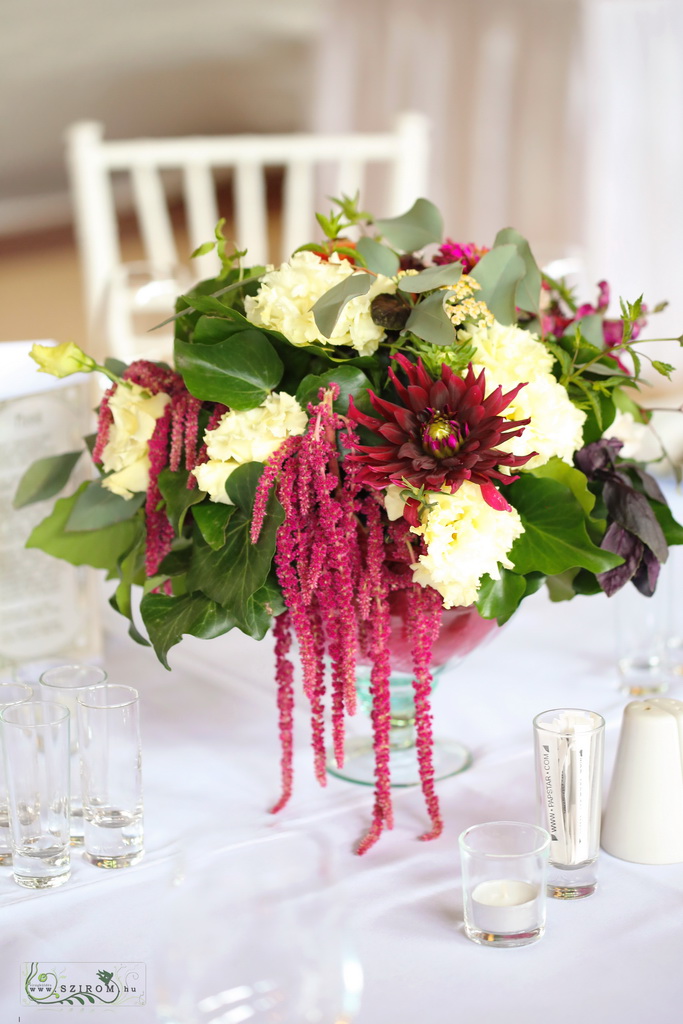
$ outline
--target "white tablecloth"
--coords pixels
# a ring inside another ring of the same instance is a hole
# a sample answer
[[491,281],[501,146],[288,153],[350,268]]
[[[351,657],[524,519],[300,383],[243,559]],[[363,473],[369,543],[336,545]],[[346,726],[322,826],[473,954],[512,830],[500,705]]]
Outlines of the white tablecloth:
[[169,851],[181,835],[260,833],[267,827],[317,827],[334,844],[366,982],[358,1024],[444,1024],[471,1020],[566,1024],[576,1021],[628,1022],[681,1020],[683,933],[683,865],[646,868],[601,855],[599,892],[576,904],[550,901],[546,936],[533,946],[510,950],[482,948],[469,942],[462,933],[458,833],[471,823],[499,819],[535,820],[531,717],[557,705],[599,710],[607,718],[606,775],[609,780],[624,699],[618,691],[613,655],[612,609],[601,596],[552,606],[542,592],[529,601],[495,640],[445,676],[434,699],[436,732],[465,740],[475,755],[471,770],[437,784],[446,826],[441,839],[423,844],[415,839],[427,823],[419,790],[395,791],[395,827],[362,859],[351,848],[371,818],[372,790],[331,778],[323,792],[313,778],[305,713],[298,716],[295,795],[276,824],[266,811],[278,793],[279,756],[271,642],[256,643],[237,633],[209,642],[187,640],[171,652],[172,674],[165,671],[150,653],[121,636],[110,639],[106,662],[111,679],[139,686],[142,695],[147,857],[138,865],[122,872],[101,871],[75,857],[72,880],[62,888],[36,894],[14,885],[8,868],[0,868],[0,902],[3,925],[0,942],[0,1022],[44,1023],[50,1010],[20,1006],[20,964],[33,960],[146,962],[149,997],[147,1007],[83,1011],[94,1024],[153,1021],[154,954],[160,908],[169,887]]

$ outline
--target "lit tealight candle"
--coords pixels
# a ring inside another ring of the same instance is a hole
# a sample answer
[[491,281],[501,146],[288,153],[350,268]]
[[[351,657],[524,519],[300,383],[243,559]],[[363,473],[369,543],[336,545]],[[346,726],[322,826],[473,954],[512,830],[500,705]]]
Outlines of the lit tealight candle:
[[508,879],[499,879],[479,883],[472,892],[472,913],[474,927],[483,932],[493,934],[509,934],[533,931],[538,925],[538,917],[536,902],[539,892],[538,887],[528,882]]

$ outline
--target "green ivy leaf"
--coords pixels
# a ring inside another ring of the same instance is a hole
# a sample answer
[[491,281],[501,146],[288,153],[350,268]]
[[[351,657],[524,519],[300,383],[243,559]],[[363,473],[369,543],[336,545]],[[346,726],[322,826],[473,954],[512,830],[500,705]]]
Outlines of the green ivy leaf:
[[443,221],[440,213],[436,206],[428,200],[420,198],[414,204],[409,211],[402,215],[394,218],[378,220],[376,225],[381,234],[393,248],[406,252],[414,252],[423,248],[428,244],[441,242],[443,235]]
[[546,583],[549,596],[551,601],[556,603],[563,601],[570,600],[576,596],[576,592],[574,588],[574,581],[580,570],[575,568],[567,570],[563,573],[547,577]]
[[451,346],[455,340],[455,328],[444,308],[444,300],[449,293],[439,290],[421,301],[414,307],[406,323],[406,330],[410,331],[419,338],[431,344],[439,346]]
[[516,293],[519,282],[525,277],[526,269],[524,261],[514,244],[503,244],[492,249],[482,257],[472,270],[470,275],[478,281],[481,287],[477,294],[477,299],[485,302],[495,317],[500,323],[508,325],[516,322]]
[[166,513],[177,536],[181,534],[188,509],[202,502],[207,495],[196,487],[188,489],[187,484],[189,473],[185,470],[173,471],[167,468],[159,473],[158,482],[160,491],[166,502]]
[[333,382],[338,384],[340,389],[339,397],[333,403],[334,410],[338,413],[344,415],[348,412],[349,396],[352,396],[358,405],[357,399],[366,393],[371,384],[366,375],[357,367],[346,365],[340,365],[320,375],[309,374],[301,381],[295,397],[305,411],[309,402],[317,404],[320,387],[327,387]]
[[175,368],[181,373],[190,393],[205,401],[219,402],[236,410],[248,410],[261,404],[267,396],[279,384],[283,371],[283,364],[272,345],[263,332],[253,328],[241,331],[223,342],[211,344],[191,344],[175,339]]
[[[214,550],[199,538],[195,543],[188,578],[189,590],[199,590],[226,609],[233,617],[244,621],[247,614],[247,603],[250,597],[264,585],[269,574],[274,553],[277,529],[284,518],[284,510],[272,493],[268,505],[268,509],[258,543],[253,545],[250,538],[251,519],[245,512],[238,508],[227,524],[224,546],[219,550]],[[230,479],[238,473],[237,469]]]
[[66,525],[76,502],[87,486],[83,484],[72,496],[57,500],[51,514],[34,528],[26,543],[26,547],[41,549],[51,556],[63,559],[75,565],[86,565],[106,570],[116,576],[119,560],[131,548],[140,525],[136,519],[128,519],[97,530],[77,531],[66,531]]
[[144,623],[159,660],[166,668],[170,669],[167,658],[168,650],[180,641],[185,633],[204,639],[211,639],[227,632],[234,626],[234,619],[227,611],[202,594],[193,593],[179,597],[171,597],[159,594],[147,594],[142,598],[140,609]]
[[519,512],[525,531],[514,543],[509,556],[517,573],[523,574],[539,571],[549,577],[575,567],[583,567],[596,574],[621,565],[624,559],[596,546],[588,535],[584,511],[569,487],[551,479],[540,479],[527,476],[506,488],[506,496]]
[[595,505],[595,497],[588,488],[588,481],[584,474],[558,457],[553,457],[544,465],[529,471],[536,478],[551,479],[557,481],[570,489],[586,515],[590,515]]
[[132,602],[132,585],[142,585],[145,581],[145,532],[142,520],[138,518],[138,532],[135,541],[130,550],[123,557],[118,560],[118,573],[120,580],[116,590],[109,600],[111,607],[120,614],[129,620],[128,634],[134,641],[143,646],[149,646],[149,642],[138,630],[134,620]]
[[39,501],[46,500],[57,494],[67,483],[73,469],[84,451],[80,450],[39,459],[31,464],[22,476],[13,500],[13,508],[18,509]]
[[257,487],[265,465],[259,462],[250,462],[240,466],[231,473],[226,482],[226,493],[236,507],[245,514],[251,516]]
[[193,511],[193,518],[205,541],[215,550],[219,549],[225,544],[225,535],[228,523],[231,517],[236,510],[235,506],[222,503],[207,502],[195,507]]
[[683,544],[683,527],[674,518],[668,505],[652,500],[650,503],[668,545],[676,545]]
[[400,260],[396,253],[387,246],[367,237],[363,237],[357,242],[356,249],[364,261],[366,267],[372,272],[389,277],[397,276],[400,266]]
[[144,492],[137,493],[128,499],[112,492],[103,486],[100,479],[87,483],[79,492],[65,528],[67,532],[98,530],[109,525],[131,519],[144,502],[146,496]]
[[264,585],[253,595],[246,602],[243,615],[236,617],[235,625],[244,633],[258,640],[262,640],[270,627],[273,617],[285,610],[285,606],[281,591],[275,579],[268,579]]
[[315,322],[318,329],[323,337],[329,338],[332,334],[342,311],[348,302],[352,299],[366,294],[372,285],[373,279],[371,275],[363,272],[352,274],[323,294],[312,307]]
[[525,268],[524,276],[518,282],[515,293],[515,303],[517,307],[531,313],[538,313],[540,306],[541,283],[542,279],[541,272],[534,258],[527,240],[513,228],[506,228],[499,231],[494,242],[494,248],[507,244],[514,244],[519,255],[523,260]]
[[451,264],[430,267],[414,275],[408,275],[401,278],[398,285],[399,290],[410,294],[419,293],[453,285],[461,278],[463,269],[460,261]]
[[526,588],[525,578],[504,568],[500,568],[501,576],[500,580],[493,580],[488,574],[483,577],[479,590],[476,603],[479,612],[484,619],[496,618],[500,626],[504,624],[516,610],[525,594]]

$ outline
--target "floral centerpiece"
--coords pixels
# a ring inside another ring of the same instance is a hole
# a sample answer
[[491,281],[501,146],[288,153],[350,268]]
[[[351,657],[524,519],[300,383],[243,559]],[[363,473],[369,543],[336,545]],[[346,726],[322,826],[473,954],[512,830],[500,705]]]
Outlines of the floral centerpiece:
[[[388,749],[391,599],[402,594],[414,682],[420,778],[431,823],[422,839],[435,838],[443,828],[433,779],[430,700],[432,651],[445,609],[464,607],[503,624],[527,596],[546,584],[554,600],[617,590],[628,583],[651,595],[669,544],[683,541],[656,481],[637,462],[624,460],[610,429],[618,414],[648,422],[638,403],[641,356],[632,349],[646,311],[641,301],[622,305],[620,320],[607,320],[608,288],[602,281],[596,305],[578,305],[566,287],[540,273],[527,242],[511,228],[500,231],[489,250],[445,240],[439,211],[422,198],[402,217],[377,221],[344,196],[336,214],[318,218],[327,239],[303,246],[281,267],[242,267],[243,252],[229,252],[219,224],[215,243],[222,262],[221,274],[177,300],[173,367],[145,361],[99,366],[74,345],[36,346],[32,354],[42,370],[59,375],[100,370],[112,381],[100,404],[97,433],[87,444],[99,476],[57,503],[27,542],[55,556],[105,569],[118,582],[111,605],[129,619],[132,639],[147,644],[133,620],[131,588],[143,586],[140,616],[161,662],[185,633],[209,639],[236,628],[257,639],[274,630],[282,769],[282,808],[292,789],[293,637],[298,641],[305,693],[310,701],[315,772],[325,782],[325,702],[329,687],[334,754],[343,762],[345,715],[355,709],[355,666],[360,657],[371,663],[376,794],[372,824],[357,848],[362,854],[392,822]],[[38,461],[25,475],[15,501],[19,505],[55,495],[63,488],[80,452]],[[654,369],[667,375],[672,368],[653,360]]]

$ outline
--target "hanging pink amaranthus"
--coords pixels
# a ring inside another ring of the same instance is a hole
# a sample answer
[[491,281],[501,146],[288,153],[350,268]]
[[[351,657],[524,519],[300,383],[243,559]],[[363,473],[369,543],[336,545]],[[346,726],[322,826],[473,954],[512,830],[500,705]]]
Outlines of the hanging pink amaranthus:
[[[390,768],[391,593],[400,589],[418,597],[417,610],[410,626],[415,660],[416,721],[420,775],[433,829],[421,838],[435,838],[441,828],[431,760],[430,663],[432,644],[439,630],[441,602],[439,596],[413,584],[409,566],[416,556],[407,539],[411,537],[406,522],[388,524],[379,495],[361,488],[356,468],[346,461],[341,468],[338,437],[347,422],[332,410],[338,387],[320,393],[319,405],[309,405],[309,427],[305,435],[289,437],[267,462],[255,494],[251,541],[257,543],[273,488],[286,514],[277,536],[275,564],[287,611],[275,621],[278,697],[282,751],[282,792],[274,810],[284,807],[292,792],[291,664],[285,656],[291,629],[296,634],[301,658],[304,691],[310,702],[315,774],[321,785],[326,785],[324,711],[326,654],[331,662],[332,745],[337,766],[343,767],[345,714],[355,712],[356,657],[359,652],[371,662],[372,727],[375,756],[375,798],[372,825],[356,847],[359,854],[367,852],[385,829],[393,826]],[[346,448],[356,446],[358,438],[348,430],[340,436]]]
[[[157,421],[149,444],[150,470],[145,506],[146,530],[146,547],[145,570],[148,577],[155,575],[162,561],[171,549],[174,531],[163,507],[163,501],[157,480],[162,469],[178,470],[183,462],[188,471],[194,468],[198,460],[197,446],[198,420],[202,402],[188,392],[181,376],[170,369],[145,360],[137,360],[124,371],[123,380],[139,385],[153,395],[164,392],[171,399],[162,415]],[[93,451],[93,460],[100,464],[114,419],[108,404],[119,384],[113,384],[104,394],[99,409],[97,438]],[[189,472],[188,488],[196,484],[195,477]],[[165,590],[170,594],[170,582],[166,581]]]

